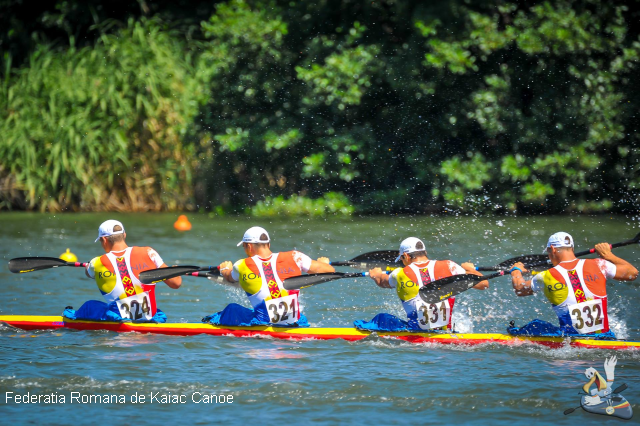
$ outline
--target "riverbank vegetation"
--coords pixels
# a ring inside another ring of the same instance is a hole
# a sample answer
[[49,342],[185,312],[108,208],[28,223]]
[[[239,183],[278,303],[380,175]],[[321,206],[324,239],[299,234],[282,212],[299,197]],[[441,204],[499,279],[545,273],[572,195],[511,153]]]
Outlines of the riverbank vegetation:
[[0,91],[0,209],[65,211],[70,210],[201,210],[215,212],[249,212],[255,215],[382,213],[459,211],[537,213],[635,211],[640,207],[640,155],[638,136],[640,29],[640,2],[556,1],[411,2],[342,0],[314,2],[231,0],[200,6],[167,2],[93,2],[92,6],[69,0],[35,7],[27,17],[22,1],[9,1],[0,20],[0,44],[4,52]]

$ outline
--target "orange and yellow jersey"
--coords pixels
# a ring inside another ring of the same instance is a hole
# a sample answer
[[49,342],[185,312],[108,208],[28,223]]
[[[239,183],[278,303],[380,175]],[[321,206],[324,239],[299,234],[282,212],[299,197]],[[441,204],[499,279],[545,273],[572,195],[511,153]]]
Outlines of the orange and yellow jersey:
[[303,272],[307,272],[311,265],[311,259],[302,253],[295,251],[275,253],[265,259],[255,256],[237,261],[234,265],[232,273],[232,278],[240,283],[241,287],[246,293],[254,309],[263,301],[290,295],[282,286],[283,280],[290,277],[299,276]]
[[[451,329],[451,316],[455,300],[454,296],[438,304],[426,305],[419,296],[419,289],[430,284],[431,282],[454,275],[464,274],[465,270],[454,262],[447,260],[441,261],[429,260],[421,263],[413,263],[403,268],[399,268],[392,272],[389,278],[390,287],[395,288],[398,296],[402,302],[410,324],[417,326],[422,329],[435,328],[446,325]],[[436,323],[438,327],[433,327]]]
[[616,269],[615,265],[603,259],[574,259],[574,260],[562,262],[555,267],[534,276],[531,287],[534,292],[542,291],[551,304],[559,320],[561,327],[568,325],[573,327],[578,333],[585,334],[609,331],[607,308],[606,280],[615,277]]
[[97,285],[105,300],[109,303],[138,294],[149,292],[150,302],[153,314],[156,312],[155,301],[155,285],[142,284],[139,280],[139,274],[143,271],[160,267],[164,262],[155,250],[149,247],[128,247],[127,249],[117,252],[111,252],[93,259],[89,263],[87,270],[88,275],[95,279]]

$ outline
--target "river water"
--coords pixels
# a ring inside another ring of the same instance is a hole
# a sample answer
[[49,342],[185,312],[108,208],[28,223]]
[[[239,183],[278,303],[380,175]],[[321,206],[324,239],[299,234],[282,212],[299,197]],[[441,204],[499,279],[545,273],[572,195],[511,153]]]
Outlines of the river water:
[[[187,337],[70,330],[26,332],[0,325],[0,410],[3,424],[95,424],[99,422],[143,424],[193,424],[230,423],[406,424],[411,423],[526,424],[540,422],[597,424],[606,419],[578,410],[564,417],[563,410],[580,405],[579,392],[585,381],[584,370],[593,366],[604,376],[603,361],[614,352],[568,348],[555,350],[529,346],[509,347],[494,345],[463,347],[412,344],[375,338],[358,341],[300,341],[204,336]],[[182,234],[173,229],[174,214],[44,214],[6,213],[0,215],[0,255],[4,261],[21,256],[58,256],[68,247],[84,262],[102,252],[95,240],[100,222],[112,217],[124,222],[129,244],[154,246],[168,264],[216,265],[223,260],[238,260],[244,253],[236,244],[248,226],[260,225],[270,230],[273,251],[297,249],[313,257],[327,256],[334,260],[346,260],[370,250],[396,249],[403,238],[416,235],[424,240],[431,258],[491,265],[520,254],[541,253],[549,234],[562,230],[573,234],[579,251],[605,240],[610,243],[631,239],[640,229],[637,220],[620,216],[578,217],[387,217],[259,220],[237,217],[210,218],[202,214],[190,217],[194,229]],[[0,267],[0,314],[59,315],[67,304],[77,308],[88,299],[101,299],[95,283],[84,277],[83,269],[61,268],[14,275],[4,266]],[[305,312],[312,326],[348,326],[356,319],[369,319],[381,311],[403,316],[402,308],[393,291],[376,287],[369,278],[335,281],[303,290]],[[457,298],[454,321],[459,332],[502,332],[511,319],[520,325],[535,317],[555,322],[553,312],[543,296],[516,298],[506,276],[492,280],[489,291],[468,291]],[[186,277],[179,291],[162,285],[157,294],[159,307],[168,314],[170,322],[195,322],[233,302],[249,305],[242,292],[200,278]],[[640,284],[611,282],[608,290],[613,328],[620,338],[640,340]],[[628,384],[624,395],[636,410],[640,408],[640,353],[618,351],[615,385]],[[53,395],[59,403],[16,403],[12,395]],[[615,253],[639,266],[640,246],[619,248]],[[127,400],[123,403],[83,402],[82,396],[109,394]],[[201,395],[233,395],[233,403],[204,403]],[[183,396],[183,403],[162,403],[162,396]],[[132,403],[134,395],[146,395],[145,402]]]

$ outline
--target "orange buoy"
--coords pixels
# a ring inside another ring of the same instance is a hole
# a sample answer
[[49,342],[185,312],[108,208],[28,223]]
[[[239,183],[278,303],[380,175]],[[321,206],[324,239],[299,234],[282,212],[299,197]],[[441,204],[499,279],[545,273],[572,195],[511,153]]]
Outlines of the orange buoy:
[[180,215],[174,224],[174,228],[179,231],[186,231],[191,230],[192,226],[192,225],[189,221],[186,215]]

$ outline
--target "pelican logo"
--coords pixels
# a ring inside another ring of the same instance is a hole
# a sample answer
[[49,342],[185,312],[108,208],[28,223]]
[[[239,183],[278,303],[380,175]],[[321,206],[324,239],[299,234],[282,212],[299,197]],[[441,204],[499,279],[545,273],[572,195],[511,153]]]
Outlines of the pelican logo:
[[617,363],[617,357],[613,356],[604,360],[604,368],[606,379],[593,367],[587,368],[584,373],[588,381],[582,387],[583,394],[582,394],[579,407],[568,409],[564,411],[565,416],[580,408],[589,413],[621,418],[626,420],[631,419],[633,415],[632,408],[621,392],[627,389],[627,385],[623,384],[613,388],[615,367]]

